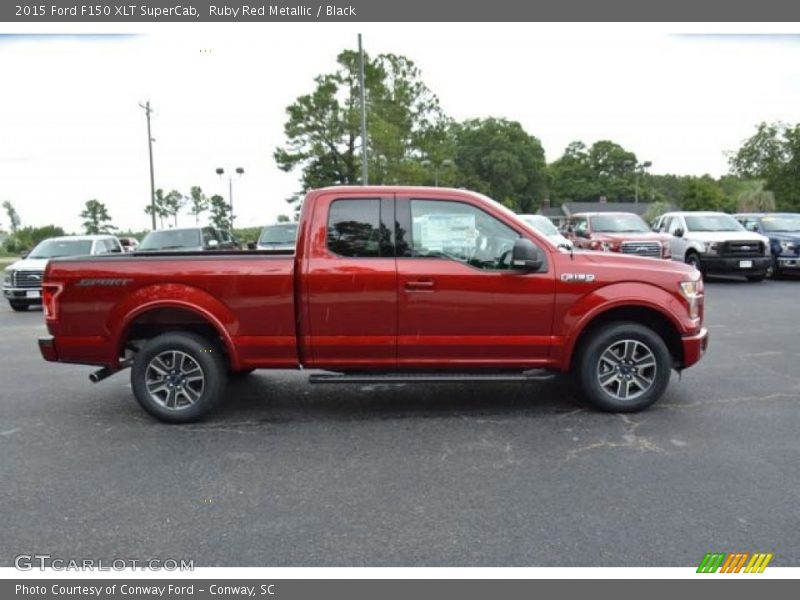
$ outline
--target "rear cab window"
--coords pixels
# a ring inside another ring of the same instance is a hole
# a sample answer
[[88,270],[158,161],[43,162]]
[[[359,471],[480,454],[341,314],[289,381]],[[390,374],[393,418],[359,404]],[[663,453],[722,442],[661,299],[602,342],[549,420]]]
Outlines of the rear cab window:
[[394,257],[394,250],[392,229],[384,223],[393,223],[393,215],[388,214],[393,204],[391,200],[377,199],[337,199],[331,203],[328,215],[326,243],[328,250],[339,256],[353,258],[369,258]]

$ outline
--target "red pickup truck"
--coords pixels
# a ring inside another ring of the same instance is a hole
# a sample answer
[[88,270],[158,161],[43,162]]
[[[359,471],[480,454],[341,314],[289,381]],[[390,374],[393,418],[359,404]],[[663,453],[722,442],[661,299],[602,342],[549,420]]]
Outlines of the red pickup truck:
[[204,416],[223,397],[227,379],[257,369],[318,369],[310,378],[313,383],[537,380],[572,371],[588,401],[601,410],[629,412],[646,408],[663,394],[673,368],[679,370],[698,362],[708,343],[703,321],[703,283],[697,270],[682,264],[640,257],[573,251],[555,245],[494,200],[465,190],[403,187],[336,187],[312,191],[306,196],[299,222],[296,251],[172,252],[51,260],[44,275],[43,302],[49,337],[38,341],[45,360],[101,366],[90,378],[96,382],[130,365],[133,393],[145,411],[166,422],[188,422]]

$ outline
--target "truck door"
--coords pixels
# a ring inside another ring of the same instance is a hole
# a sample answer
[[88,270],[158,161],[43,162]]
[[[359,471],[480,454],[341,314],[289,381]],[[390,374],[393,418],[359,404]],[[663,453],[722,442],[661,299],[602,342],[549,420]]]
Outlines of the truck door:
[[330,369],[394,368],[396,364],[397,318],[397,272],[394,251],[394,197],[360,197],[354,193],[343,197],[321,195],[316,202],[311,227],[308,257],[303,278],[308,317],[306,330],[301,332],[301,348],[308,366]]
[[396,237],[398,280],[398,365],[402,368],[529,368],[541,365],[548,358],[554,300],[554,269],[551,263],[543,273],[522,272],[511,268],[511,251],[523,228],[490,214],[478,206],[461,200],[398,198],[396,208],[398,221]]

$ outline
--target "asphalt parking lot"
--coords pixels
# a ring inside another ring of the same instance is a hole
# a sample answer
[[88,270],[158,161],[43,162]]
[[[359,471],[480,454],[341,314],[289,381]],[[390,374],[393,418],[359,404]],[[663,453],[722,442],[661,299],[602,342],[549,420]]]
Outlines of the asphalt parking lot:
[[134,403],[126,372],[95,385],[86,378],[92,368],[43,363],[34,341],[44,330],[40,310],[15,315],[4,301],[0,307],[0,565],[11,566],[16,554],[44,553],[63,558],[186,558],[204,566],[696,566],[707,551],[773,552],[775,566],[800,566],[800,343],[797,310],[800,281],[773,281],[757,284],[718,280],[707,284],[707,323],[712,337],[709,352],[698,366],[673,379],[666,396],[647,412],[626,416],[593,413],[577,401],[566,383],[309,386],[304,375],[292,372],[260,373],[230,385],[227,403],[204,424],[172,427],[154,422]]

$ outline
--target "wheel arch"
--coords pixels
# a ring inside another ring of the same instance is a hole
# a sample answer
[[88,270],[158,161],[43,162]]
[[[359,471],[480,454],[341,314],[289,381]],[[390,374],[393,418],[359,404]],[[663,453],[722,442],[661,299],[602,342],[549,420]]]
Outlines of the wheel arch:
[[189,331],[200,334],[213,342],[219,341],[231,368],[236,369],[239,365],[239,357],[230,332],[231,324],[235,324],[235,319],[228,309],[218,301],[200,290],[192,294],[195,298],[189,299],[185,296],[160,297],[143,302],[136,302],[132,308],[118,307],[124,314],[116,328],[116,342],[117,356],[123,356],[130,341],[144,339],[149,339],[167,331]]
[[569,340],[562,364],[562,370],[567,371],[573,367],[578,359],[584,345],[594,331],[603,326],[615,322],[633,322],[648,327],[658,334],[665,343],[672,357],[674,366],[682,364],[684,359],[680,327],[672,315],[652,305],[641,303],[624,303],[602,309],[586,317],[580,324],[576,332]]

